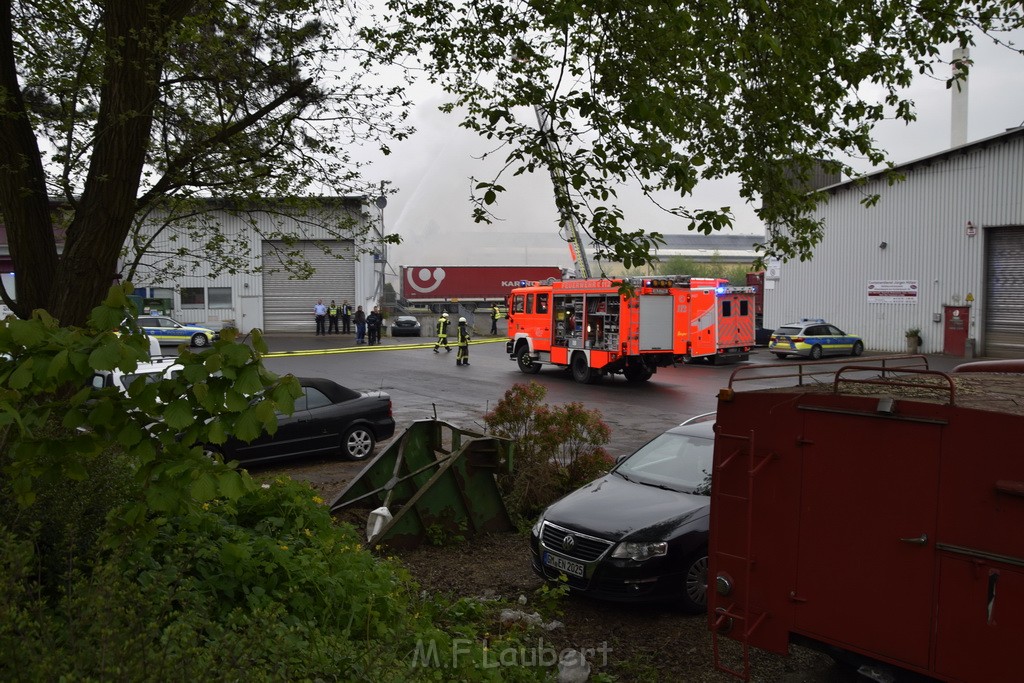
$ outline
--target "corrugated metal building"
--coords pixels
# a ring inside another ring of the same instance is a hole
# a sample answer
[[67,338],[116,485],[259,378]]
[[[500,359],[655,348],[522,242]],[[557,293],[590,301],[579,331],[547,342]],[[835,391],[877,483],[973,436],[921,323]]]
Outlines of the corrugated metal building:
[[[772,265],[765,273],[765,327],[775,327],[805,317],[824,318],[848,332],[862,336],[869,351],[905,352],[907,330],[921,329],[922,351],[998,357],[1024,357],[1024,128],[1018,128],[896,167],[906,179],[890,186],[882,173],[871,175],[865,182],[849,181],[828,186],[829,200],[816,211],[825,224],[824,237],[810,261]],[[881,200],[873,207],[864,207],[861,200],[877,193]]]
[[[158,257],[147,255],[133,280],[138,293],[144,297],[148,308],[170,316],[183,323],[204,325],[215,328],[234,324],[243,334],[257,327],[269,332],[314,333],[313,307],[318,299],[362,305],[367,313],[380,297],[381,247],[372,243],[373,236],[379,237],[379,219],[375,209],[367,210],[365,197],[325,198],[314,219],[307,215],[290,218],[280,210],[263,213],[254,210],[242,216],[214,208],[214,217],[226,235],[241,238],[253,266],[244,273],[210,275],[214,270],[209,262],[203,262],[189,275],[168,278]],[[297,252],[316,270],[309,279],[297,279],[281,265],[282,254]],[[184,249],[192,253],[202,253],[204,236],[192,236],[177,232],[172,250]],[[352,219],[354,226],[348,239],[321,225],[341,224],[340,219]],[[166,240],[157,240],[153,253],[170,252]]]

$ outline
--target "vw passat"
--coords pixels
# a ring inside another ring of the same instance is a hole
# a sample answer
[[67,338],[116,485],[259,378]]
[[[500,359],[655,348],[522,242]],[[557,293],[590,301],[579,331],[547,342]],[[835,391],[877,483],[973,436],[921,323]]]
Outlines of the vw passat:
[[550,505],[534,525],[531,535],[532,564],[534,571],[545,579],[558,580],[564,575],[570,590],[606,600],[635,601],[674,600],[687,612],[701,612],[706,608],[710,478],[714,441],[714,413],[695,417],[653,439],[630,456],[621,459],[610,472]]

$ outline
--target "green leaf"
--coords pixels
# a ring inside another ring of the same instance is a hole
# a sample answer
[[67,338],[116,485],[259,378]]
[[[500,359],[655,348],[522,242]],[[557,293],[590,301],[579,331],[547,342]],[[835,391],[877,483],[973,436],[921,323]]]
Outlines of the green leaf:
[[245,442],[251,442],[260,436],[263,430],[263,426],[257,415],[256,410],[248,409],[241,413],[235,424],[235,436]]
[[89,366],[98,370],[111,370],[117,367],[121,360],[121,346],[116,337],[111,336],[89,354]]
[[163,416],[166,423],[173,429],[180,430],[192,424],[195,420],[189,401],[183,398],[171,402],[164,411]]
[[24,389],[33,383],[33,374],[32,370],[34,365],[34,358],[29,358],[22,361],[16,368],[12,374],[8,382],[11,388],[16,389]]
[[212,474],[205,472],[197,477],[190,485],[190,492],[193,498],[200,502],[211,500],[217,497],[218,491],[217,480]]

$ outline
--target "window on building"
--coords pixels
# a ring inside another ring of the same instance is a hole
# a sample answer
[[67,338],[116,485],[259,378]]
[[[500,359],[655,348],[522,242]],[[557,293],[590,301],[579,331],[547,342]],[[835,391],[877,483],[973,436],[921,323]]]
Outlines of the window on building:
[[201,308],[205,307],[205,288],[182,288],[180,292],[180,296],[182,308]]
[[208,296],[209,308],[232,308],[232,291],[230,287],[211,287],[207,289]]

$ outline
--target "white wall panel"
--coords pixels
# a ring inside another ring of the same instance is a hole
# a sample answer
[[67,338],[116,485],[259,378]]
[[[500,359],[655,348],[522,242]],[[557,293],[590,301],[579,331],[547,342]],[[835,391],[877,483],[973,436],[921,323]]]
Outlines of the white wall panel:
[[[765,325],[771,328],[802,317],[823,317],[849,332],[862,335],[869,350],[895,352],[905,351],[905,330],[914,327],[922,329],[923,352],[941,352],[943,343],[943,324],[932,319],[943,312],[943,304],[962,305],[973,295],[971,334],[982,348],[985,277],[984,227],[1024,225],[1024,134],[1019,131],[900,167],[907,179],[890,187],[883,178],[870,178],[863,186],[850,182],[833,187],[829,203],[819,208],[817,215],[825,220],[825,234],[811,261],[783,263],[773,289],[765,290]],[[920,286],[916,304],[868,303],[867,282],[874,280],[915,280]],[[863,207],[861,199],[876,192],[882,197],[874,207]],[[967,237],[968,220],[978,227],[975,237]]]

